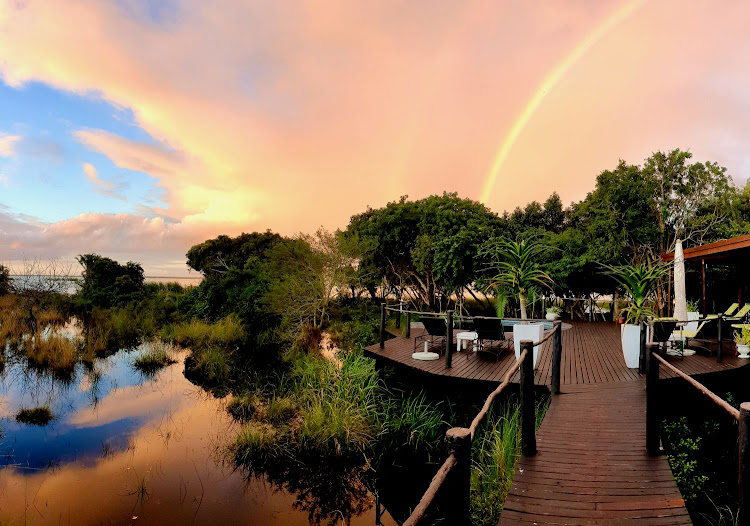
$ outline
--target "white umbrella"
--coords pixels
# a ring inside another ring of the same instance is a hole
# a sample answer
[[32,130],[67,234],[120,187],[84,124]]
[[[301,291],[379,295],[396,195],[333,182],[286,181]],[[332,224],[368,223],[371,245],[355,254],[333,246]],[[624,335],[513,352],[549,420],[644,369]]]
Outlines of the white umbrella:
[[674,317],[678,320],[682,321],[687,320],[687,305],[685,279],[685,264],[682,243],[680,239],[677,239],[674,254],[674,280],[675,302]]

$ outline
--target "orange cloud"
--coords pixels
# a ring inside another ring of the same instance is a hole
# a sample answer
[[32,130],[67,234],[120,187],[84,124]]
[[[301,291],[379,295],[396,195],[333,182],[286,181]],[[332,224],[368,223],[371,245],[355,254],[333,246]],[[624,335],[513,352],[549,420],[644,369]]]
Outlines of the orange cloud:
[[[131,109],[138,124],[154,138],[154,143],[137,143],[101,130],[78,130],[75,136],[87,147],[108,156],[119,167],[147,172],[165,192],[165,207],[147,210],[147,218],[98,215],[72,218],[58,230],[112,228],[110,248],[117,242],[139,243],[147,234],[170,244],[200,242],[198,236],[270,228],[286,233],[345,225],[352,214],[406,194],[417,197],[449,190],[476,199],[515,120],[549,74],[624,3],[512,2],[306,2],[186,1],[158,23],[150,19],[144,6],[88,0],[33,0],[0,4],[0,73],[7,84],[21,87],[32,80]],[[693,2],[687,10],[680,1],[649,2],[601,36],[552,83],[506,153],[487,203],[500,212],[558,191],[566,202],[583,197],[593,186],[596,174],[623,158],[637,163],[658,148],[691,148],[697,158],[721,161],[742,180],[750,173],[743,147],[750,138],[750,80],[745,65],[750,46],[743,23],[750,14],[748,5]],[[107,245],[105,231],[96,242]]]

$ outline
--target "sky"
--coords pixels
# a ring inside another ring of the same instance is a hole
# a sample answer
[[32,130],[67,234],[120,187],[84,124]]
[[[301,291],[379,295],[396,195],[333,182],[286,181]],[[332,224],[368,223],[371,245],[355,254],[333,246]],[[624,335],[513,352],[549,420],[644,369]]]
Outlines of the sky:
[[286,235],[345,227],[352,215],[407,195],[414,199],[447,191],[480,201],[499,213],[558,192],[565,203],[583,199],[602,170],[615,167],[619,159],[639,164],[654,151],[679,148],[692,151],[695,160],[720,162],[740,185],[750,176],[750,69],[749,4],[741,1],[556,1],[330,0],[273,2],[238,0],[0,0],[0,263],[13,265],[30,258],[72,260],[78,254],[94,252],[122,261],[140,261],[149,275],[188,275],[184,254],[193,245],[213,236],[271,229]]

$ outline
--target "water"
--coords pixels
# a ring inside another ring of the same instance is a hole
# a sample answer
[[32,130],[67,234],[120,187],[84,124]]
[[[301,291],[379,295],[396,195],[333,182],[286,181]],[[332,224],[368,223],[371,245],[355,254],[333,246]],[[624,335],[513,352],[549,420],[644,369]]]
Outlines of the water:
[[[49,373],[28,369],[23,359],[10,353],[0,376],[0,425],[4,437],[0,438],[0,525],[11,524],[59,525],[196,524],[301,525],[351,514],[350,525],[375,525],[374,497],[356,481],[332,478],[330,467],[303,466],[290,459],[290,466],[279,466],[279,472],[250,477],[226,460],[226,448],[239,429],[224,410],[227,400],[214,398],[184,377],[183,354],[176,363],[149,377],[137,371],[132,365],[134,354],[123,351],[96,362],[90,371],[79,365],[71,378],[55,378]],[[15,415],[20,408],[49,405],[56,418],[45,427],[15,423]],[[386,525],[396,524],[386,511],[382,521]]]

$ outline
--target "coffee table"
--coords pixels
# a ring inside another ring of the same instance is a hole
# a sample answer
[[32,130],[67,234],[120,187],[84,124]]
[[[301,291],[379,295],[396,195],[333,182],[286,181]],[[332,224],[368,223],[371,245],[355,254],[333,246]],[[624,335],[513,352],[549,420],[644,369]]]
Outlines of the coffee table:
[[[466,342],[473,342],[477,340],[478,334],[472,331],[463,331],[456,333],[457,350],[466,350],[468,343]],[[476,344],[474,344],[472,350],[476,352]]]

